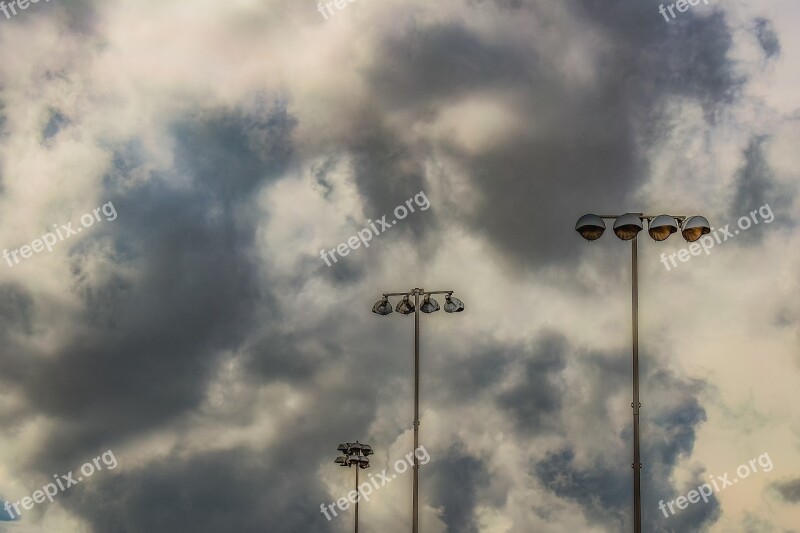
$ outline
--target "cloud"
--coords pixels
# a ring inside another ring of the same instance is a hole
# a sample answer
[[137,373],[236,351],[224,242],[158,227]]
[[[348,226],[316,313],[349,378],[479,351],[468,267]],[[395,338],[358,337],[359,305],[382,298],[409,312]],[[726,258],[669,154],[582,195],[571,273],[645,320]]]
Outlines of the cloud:
[[[787,440],[785,391],[796,390],[797,287],[785,273],[796,271],[793,119],[794,93],[766,98],[763,84],[797,82],[788,66],[796,45],[778,18],[753,6],[716,5],[665,24],[655,5],[638,1],[410,0],[355,4],[324,21],[311,2],[98,2],[58,0],[1,25],[0,42],[17,51],[0,64],[0,237],[8,248],[110,200],[119,218],[80,234],[52,252],[0,271],[0,356],[2,492],[8,497],[30,493],[31,486],[113,448],[120,468],[89,480],[20,525],[110,531],[339,531],[351,515],[325,520],[318,507],[349,492],[353,476],[332,464],[337,443],[359,439],[374,445],[373,472],[411,452],[412,318],[374,316],[368,309],[384,291],[448,287],[467,303],[465,313],[424,315],[421,322],[422,440],[433,460],[420,471],[424,531],[614,531],[630,528],[631,468],[629,246],[607,236],[597,245],[582,242],[572,229],[580,214],[645,209],[698,210],[717,220],[744,214],[769,201],[781,222],[676,274],[664,274],[647,242],[640,254],[640,311],[645,530],[720,530],[739,514],[789,527],[790,510],[773,516],[723,496],[664,520],[656,505],[753,454],[746,450]],[[422,190],[432,208],[414,216],[330,268],[319,259],[319,248],[329,249]],[[400,477],[364,503],[363,526],[391,533],[407,530],[411,476]],[[773,445],[777,474],[788,480],[796,465],[789,444]],[[749,405],[759,417],[759,432],[730,406]],[[794,481],[775,485],[786,502],[796,502]]]
[[773,485],[778,491],[781,496],[786,502],[795,504],[800,502],[800,479],[793,480],[777,483]]

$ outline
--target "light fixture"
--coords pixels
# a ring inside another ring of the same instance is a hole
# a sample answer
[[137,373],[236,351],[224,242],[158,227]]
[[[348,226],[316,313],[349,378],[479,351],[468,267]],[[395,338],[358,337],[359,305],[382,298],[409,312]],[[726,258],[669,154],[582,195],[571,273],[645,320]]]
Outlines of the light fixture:
[[413,313],[415,310],[414,304],[409,300],[409,296],[405,295],[402,300],[398,303],[396,307],[396,311],[402,314],[407,315]]
[[678,226],[675,218],[668,215],[659,215],[649,222],[648,234],[656,241],[661,241],[666,240],[669,236],[678,231]]
[[587,240],[592,241],[601,237],[606,228],[605,223],[601,217],[593,214],[586,214],[579,219],[575,228],[580,235]]
[[388,297],[384,297],[375,304],[372,309],[372,313],[373,312],[380,315],[387,315],[392,313],[392,308],[391,304],[388,300]]
[[[414,402],[413,435],[413,449],[420,449],[419,440],[420,412],[419,408],[420,360],[419,336],[420,311],[427,314],[434,312],[440,308],[433,295],[445,294],[446,302],[444,306],[446,313],[460,312],[464,310],[464,304],[458,299],[452,297],[453,290],[426,290],[418,286],[409,291],[397,292],[383,292],[384,298],[397,296],[403,299],[395,306],[398,313],[415,315],[414,326]],[[412,483],[412,533],[419,533],[419,473],[420,467],[419,458],[414,453],[412,469],[413,474]],[[362,456],[369,455],[362,447]]]
[[631,213],[627,213],[618,217],[614,222],[613,229],[618,238],[626,241],[635,238],[643,228],[642,221],[638,215]]
[[689,242],[693,242],[697,240],[702,236],[708,234],[711,230],[708,220],[702,216],[691,216],[685,220],[683,225],[682,234],[685,240]]
[[435,299],[431,298],[430,294],[426,294],[422,303],[420,306],[420,311],[427,313],[432,313],[437,311],[441,308],[438,303]]
[[360,499],[359,470],[370,468],[369,460],[367,456],[373,453],[372,446],[360,443],[357,441],[353,443],[340,444],[336,450],[344,451],[344,455],[339,456],[335,459],[335,463],[349,468],[355,466],[355,491],[356,496],[355,501],[351,500],[355,505],[355,533],[358,533],[359,518],[359,503]]
[[446,302],[444,306],[445,311],[449,313],[460,312],[464,311],[464,306],[463,302],[459,299],[451,296],[453,295],[448,293],[445,297]]
[[[639,381],[640,377],[639,364],[638,249],[638,234],[643,228],[643,221],[648,220],[648,234],[656,241],[664,241],[679,230],[679,221],[682,225],[681,233],[686,241],[693,242],[710,232],[710,226],[706,218],[699,216],[648,215],[643,213],[627,213],[620,215],[596,215],[588,214],[581,217],[576,224],[576,229],[582,237],[590,241],[598,239],[602,234],[605,227],[604,219],[615,219],[613,230],[617,237],[626,241],[631,241],[631,257],[632,331],[633,390],[631,406],[633,417],[632,439],[633,443],[633,461],[631,465],[633,469],[633,533],[642,533],[642,525],[641,472],[642,468],[639,425],[641,405],[639,394]],[[444,309],[448,311],[449,297]]]
[[362,444],[357,441],[354,443],[345,443],[338,446],[337,450],[344,454],[337,457],[334,462],[342,466],[357,466],[363,469],[369,467],[369,459],[366,457],[374,453],[371,446],[366,444]]

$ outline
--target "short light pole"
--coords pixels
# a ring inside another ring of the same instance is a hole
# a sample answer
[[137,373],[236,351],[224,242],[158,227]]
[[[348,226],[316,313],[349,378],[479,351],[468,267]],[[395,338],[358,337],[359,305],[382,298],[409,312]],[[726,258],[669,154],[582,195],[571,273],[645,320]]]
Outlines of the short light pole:
[[[419,485],[418,481],[419,461],[416,451],[419,447],[419,391],[420,387],[419,358],[419,312],[432,313],[440,309],[438,302],[431,296],[435,294],[445,294],[445,301],[444,308],[447,313],[463,312],[464,304],[459,299],[452,296],[453,291],[426,291],[421,288],[415,288],[408,292],[384,293],[382,299],[374,304],[372,311],[379,315],[389,315],[392,311],[392,306],[388,298],[394,296],[402,296],[402,300],[397,304],[396,311],[404,315],[414,313],[415,317],[414,342],[414,417],[413,426],[414,444],[412,504],[412,533],[418,533],[419,503],[418,504]],[[420,296],[424,297],[421,305],[419,301]],[[410,299],[413,295],[413,303]]]
[[654,216],[641,213],[628,213],[621,215],[598,215],[588,214],[581,217],[576,224],[576,231],[588,241],[594,241],[602,235],[605,229],[604,219],[614,219],[613,231],[620,239],[632,241],[632,336],[633,400],[631,406],[633,410],[633,461],[632,466],[634,474],[634,533],[642,533],[641,492],[641,470],[639,420],[641,404],[639,400],[638,320],[638,252],[637,248],[638,234],[643,228],[643,223],[647,221],[649,234],[655,241],[663,241],[678,230],[679,224],[683,224],[681,232],[686,241],[693,242],[710,232],[709,222],[703,216],[680,216],[664,215]]
[[358,505],[360,500],[359,481],[358,473],[360,469],[366,469],[370,467],[368,456],[373,453],[371,446],[357,442],[340,444],[337,450],[343,453],[335,459],[335,462],[341,466],[350,468],[351,466],[355,466],[356,493],[355,512],[355,533],[358,533],[358,526],[359,522],[358,511]]

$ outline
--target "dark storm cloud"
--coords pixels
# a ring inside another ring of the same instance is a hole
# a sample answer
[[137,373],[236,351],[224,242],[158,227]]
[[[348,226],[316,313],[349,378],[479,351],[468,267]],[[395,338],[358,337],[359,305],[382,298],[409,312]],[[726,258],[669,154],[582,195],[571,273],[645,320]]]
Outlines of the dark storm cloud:
[[[495,403],[513,422],[514,432],[506,437],[514,442],[526,442],[546,430],[548,436],[565,434],[567,421],[579,408],[580,416],[610,430],[621,412],[630,413],[630,356],[628,352],[602,352],[577,349],[559,332],[543,331],[529,347],[486,344],[436,368],[437,382],[449,384],[434,392],[433,402],[462,405]],[[652,531],[678,531],[713,522],[720,515],[717,501],[690,509],[670,518],[666,527],[657,505],[660,499],[672,500],[683,490],[673,486],[668,481],[681,458],[692,452],[698,427],[707,419],[699,400],[706,383],[684,378],[667,368],[667,358],[642,352],[642,432],[647,436],[642,445],[645,522]],[[627,529],[632,499],[630,461],[632,428],[628,423],[618,435],[604,435],[602,441],[616,438],[613,449],[599,449],[591,444],[593,435],[587,430],[586,441],[570,443],[530,468],[544,488],[563,498],[577,502],[590,523],[615,531]],[[589,468],[573,464],[577,445],[597,458]],[[547,509],[535,509],[544,520],[549,517]],[[487,494],[480,493],[481,504],[487,505]],[[608,401],[620,397],[620,391],[626,391],[619,401]],[[435,462],[444,459],[438,453]],[[702,483],[702,476],[698,475],[697,484]],[[503,385],[510,379],[512,387]],[[502,500],[493,504],[503,506]]]
[[[767,531],[774,531],[774,524],[768,519],[763,518],[760,516],[745,510],[743,519],[741,522],[743,533],[761,533]],[[795,533],[791,531],[780,532],[783,533]]]
[[[646,383],[649,388],[646,394],[655,405],[647,405],[648,415],[647,420],[642,423],[643,429],[652,424],[661,432],[652,442],[658,437],[664,440],[648,452],[655,456],[656,462],[668,465],[674,465],[680,456],[689,454],[693,448],[696,437],[695,429],[706,420],[705,410],[700,404],[698,397],[705,386],[704,382],[681,378],[667,368],[658,366],[650,370],[653,361],[641,367],[648,372]],[[669,404],[658,403],[661,398],[669,398]]]
[[42,133],[43,139],[46,141],[58,134],[61,129],[70,123],[69,119],[56,109],[50,111],[47,123]]
[[[574,201],[561,196],[565,190],[583,189],[593,199],[613,197],[608,182],[631,175],[633,144],[623,120],[594,120],[594,113],[605,109],[613,115],[617,111],[603,100],[609,96],[604,87],[592,94],[564,92],[557,79],[550,79],[539,55],[544,53],[519,44],[489,45],[465,28],[453,25],[416,28],[386,44],[382,57],[390,55],[391,61],[382,61],[372,75],[382,103],[390,108],[408,103],[421,114],[473,91],[509,87],[529,91],[531,99],[518,111],[521,116],[539,117],[541,102],[548,102],[544,116],[554,123],[554,138],[538,141],[522,138],[486,153],[471,155],[449,146],[450,155],[465,162],[480,200],[479,214],[473,219],[464,221],[477,231],[485,233],[507,254],[531,257],[548,254],[557,258],[570,254],[570,222],[564,226],[564,217],[573,217]],[[570,101],[553,108],[554,96],[559,94]],[[592,160],[592,172],[582,167],[581,160]],[[580,117],[592,117],[582,125]]]
[[[504,88],[528,95],[517,106],[516,113],[537,123],[537,127],[552,132],[547,138],[533,138],[521,133],[518,139],[474,155],[449,146],[449,154],[468,168],[481,205],[475,216],[464,222],[488,237],[507,257],[526,263],[542,264],[573,259],[578,253],[571,230],[575,220],[584,212],[633,210],[626,199],[649,174],[644,152],[671,126],[663,108],[674,95],[699,100],[712,118],[714,108],[732,101],[742,81],[733,74],[732,63],[725,57],[733,43],[723,15],[719,12],[706,17],[687,17],[678,24],[666,25],[653,6],[637,1],[596,2],[587,0],[572,3],[574,13],[603,28],[612,43],[607,57],[603,56],[599,82],[586,87],[570,86],[547,65],[554,50],[495,35],[491,43],[461,24],[409,25],[408,29],[386,39],[370,76],[377,101],[388,110],[400,108],[419,117],[434,116],[438,108],[473,92]],[[384,204],[386,182],[382,180],[360,188],[364,194]],[[537,5],[503,4],[505,8],[537,12]],[[640,145],[636,136],[643,136],[645,145]]]
[[[284,380],[293,382],[306,381],[316,374],[318,370],[328,356],[312,351],[303,350],[300,346],[306,339],[305,334],[280,335],[277,331],[267,336],[250,351],[248,369],[256,372],[259,377],[273,379]],[[323,340],[327,352],[336,352],[336,346]]]
[[[258,368],[263,374],[248,373],[247,379],[257,384],[291,382],[305,390],[306,407],[276,427],[277,441],[262,452],[239,447],[230,451],[187,454],[181,447],[164,459],[132,468],[124,463],[124,455],[116,454],[124,470],[92,478],[91,491],[63,502],[69,509],[91,521],[98,531],[111,532],[143,531],[162,533],[187,530],[212,533],[220,531],[304,533],[310,531],[331,532],[352,518],[352,511],[343,513],[329,523],[320,512],[320,505],[347,495],[328,493],[318,476],[321,465],[335,469],[346,479],[353,471],[339,469],[333,463],[337,443],[359,439],[370,442],[379,454],[385,453],[386,441],[372,438],[368,430],[374,419],[376,407],[398,394],[396,389],[380,390],[389,383],[375,377],[395,371],[383,359],[366,357],[374,350],[368,344],[355,353],[337,354],[332,346],[326,361],[306,363],[298,337],[286,337],[274,350],[282,353],[279,360],[287,363],[296,357],[300,362],[290,364],[288,370],[277,367]],[[316,375],[329,369],[335,363],[359,368],[342,387],[318,392],[309,384],[314,366]],[[227,420],[234,416],[245,428],[254,420],[253,404],[235,405]],[[272,358],[273,352],[255,351],[257,357]],[[281,405],[267,407],[279,411]]]
[[486,487],[490,480],[487,469],[481,460],[461,453],[457,449],[449,450],[445,457],[432,463],[430,468],[426,469],[426,476],[431,477],[428,483],[431,487],[432,496],[431,501],[434,506],[442,509],[441,519],[447,526],[447,530],[462,533],[477,533],[480,529],[474,513],[476,505],[480,503],[479,494],[482,487]]
[[468,94],[475,90],[531,82],[536,69],[520,70],[523,66],[534,67],[538,65],[538,59],[522,46],[509,43],[502,45],[489,44],[458,22],[431,26],[412,26],[400,34],[387,37],[383,43],[380,57],[391,56],[391,61],[382,61],[374,67],[371,77],[374,89],[384,105],[390,109],[408,109],[421,108],[425,111],[434,111],[436,105],[446,104],[459,96]]
[[[265,109],[201,112],[178,125],[175,172],[181,178],[169,182],[157,176],[124,190],[110,176],[106,199],[113,200],[119,218],[100,226],[71,250],[71,288],[85,304],[82,314],[72,317],[79,326],[53,358],[28,357],[21,352],[3,360],[2,380],[14,379],[8,385],[21,387],[33,407],[59,420],[57,433],[48,438],[35,462],[44,472],[56,471],[136,432],[157,427],[197,405],[204,397],[206,384],[219,352],[240,345],[251,325],[256,299],[269,308],[270,296],[262,294],[250,254],[256,222],[251,201],[256,188],[279,175],[289,161],[293,120],[279,101]],[[98,257],[119,265],[104,281],[94,281],[89,260]],[[18,322],[36,312],[22,293],[12,291],[5,303],[18,305]],[[135,280],[121,273],[127,268],[139,271]]]
[[[330,267],[321,260],[319,255],[311,255],[300,262],[290,282],[294,286],[300,287],[309,279],[319,276],[336,285],[344,287],[354,285],[366,276],[368,263],[371,258],[364,254],[343,258],[339,257]],[[312,165],[310,169],[316,183],[322,188],[322,197],[329,200],[336,187],[330,176],[341,171],[341,166],[343,162],[339,156],[327,157],[320,163]],[[355,173],[362,176],[365,186],[369,186],[370,181],[370,171],[364,168],[370,166],[370,162],[362,158],[355,165],[361,168],[361,172]],[[367,220],[377,219],[384,214],[376,211],[366,219],[353,221],[353,233],[367,226]],[[393,199],[386,197],[386,203],[396,202],[407,197],[401,195]],[[336,247],[337,242],[331,242],[326,249],[330,250]],[[343,235],[340,242],[344,242],[348,236]]]
[[777,489],[784,501],[794,504],[800,503],[800,478],[794,480],[776,483],[772,486]]
[[[646,391],[643,395],[643,407],[641,413],[641,432],[648,437],[643,441],[642,450],[643,463],[642,482],[646,488],[643,492],[644,519],[651,523],[654,531],[662,532],[698,529],[715,522],[721,514],[719,502],[713,495],[708,502],[699,503],[666,518],[658,507],[659,500],[670,501],[686,492],[685,488],[672,485],[669,480],[675,467],[681,458],[691,456],[697,436],[697,430],[707,419],[705,410],[700,403],[699,396],[706,385],[702,382],[682,378],[666,368],[656,366],[651,372],[647,363],[648,376]],[[689,484],[691,489],[707,482],[703,471],[696,473],[694,481]]]
[[759,42],[767,57],[770,58],[780,55],[781,49],[781,45],[773,24],[770,20],[762,18],[757,18],[755,21],[755,32]]
[[[3,356],[0,360],[0,382],[4,382],[7,386],[19,381],[24,375],[25,368],[30,364],[26,346],[33,336],[40,328],[36,305],[33,296],[26,288],[16,283],[5,283],[0,286],[0,344],[3,348]],[[16,431],[26,417],[34,414],[34,406],[16,404],[9,408],[4,407],[0,412],[0,423],[10,431]]]
[[97,474],[81,488],[87,489],[64,501],[67,506],[82,515],[90,516],[95,530],[107,533],[124,533],[132,531],[218,533],[222,532],[261,533],[268,531],[291,533],[323,532],[332,531],[335,523],[327,522],[319,510],[319,504],[328,500],[328,495],[321,491],[305,456],[291,446],[266,454],[243,450],[197,454],[189,458],[172,457],[121,473],[107,472],[101,477]]
[[558,452],[553,453],[536,465],[533,472],[545,488],[559,496],[579,502],[587,519],[594,524],[604,524],[619,532],[627,528],[622,509],[626,502],[632,501],[630,482],[628,471],[611,466],[599,465],[591,469],[579,469],[572,464],[575,456],[573,449],[566,448]]
[[[680,494],[680,490],[669,483],[670,474],[681,457],[692,452],[698,426],[707,418],[697,398],[705,386],[702,382],[685,380],[652,360],[645,359],[642,369],[643,410],[641,416],[642,433],[648,436],[642,444],[642,460],[646,467],[642,472],[644,517],[649,530],[666,531],[657,504],[660,499],[670,500]],[[559,496],[573,500],[580,504],[589,522],[616,530],[628,529],[629,509],[632,501],[630,459],[632,436],[632,426],[625,426],[613,450],[594,450],[601,458],[588,467],[574,465],[575,447],[567,446],[551,454],[534,466],[533,471],[542,484]],[[607,427],[611,428],[612,409],[624,407],[608,402],[621,388],[629,388],[630,362],[626,356],[596,353],[582,354],[564,345],[564,341],[556,344],[561,348],[550,352],[566,351],[567,357],[579,359],[584,383],[580,384],[580,396],[569,395],[569,388],[563,385],[560,390],[561,403],[580,401],[585,415],[594,420],[608,420]],[[717,501],[713,501],[670,518],[669,527],[693,527],[714,521],[719,513]],[[532,402],[531,409],[548,410],[547,402]],[[562,422],[568,414],[560,412],[551,417]],[[527,414],[528,424],[536,418]]]
[[759,136],[750,140],[743,153],[743,166],[737,175],[737,182],[738,188],[733,202],[731,216],[738,216],[743,215],[754,209],[770,201],[774,203],[776,199],[772,182],[773,174],[765,155],[765,145],[769,138],[765,136]]
[[520,347],[494,344],[481,346],[474,350],[456,359],[444,361],[441,373],[448,376],[448,382],[452,385],[452,389],[455,399],[460,401],[489,392],[503,377],[508,370],[509,363],[518,360],[524,359],[526,351]]
[[[627,455],[627,462],[623,460],[613,464],[600,462],[588,468],[579,467],[574,464],[574,451],[569,447],[550,455],[535,466],[534,473],[545,487],[561,497],[573,500],[580,504],[584,514],[590,523],[616,531],[623,531],[631,528],[630,515],[633,500],[632,491],[632,471],[630,467],[630,451]],[[656,447],[651,447],[642,453],[643,461],[649,461],[643,469],[642,486],[643,525],[647,531],[668,532],[698,530],[715,522],[721,514],[718,501],[712,496],[708,503],[701,502],[666,518],[658,508],[659,500],[670,501],[683,494],[682,490],[660,483],[648,474],[650,466],[655,462],[649,451]],[[705,482],[699,477],[695,486]]]
[[9,13],[10,19],[1,13],[3,23],[0,27],[1,32],[6,26],[15,25],[30,28],[34,27],[42,19],[58,19],[71,33],[86,34],[92,33],[98,20],[95,4],[95,0],[49,0],[40,2],[30,2],[24,11],[17,5],[16,15],[13,15],[13,8],[9,8],[10,2],[6,1],[6,9]]
[[[628,381],[629,370],[626,359],[598,354],[583,354],[573,348],[561,333],[554,331],[544,331],[530,347],[513,344],[483,343],[456,358],[445,360],[435,371],[445,377],[449,387],[436,401],[449,401],[459,405],[465,401],[493,402],[514,421],[521,438],[529,439],[532,433],[560,429],[559,422],[564,403],[573,386],[565,380],[563,374],[569,360],[577,360],[588,376],[602,375],[602,380],[589,379],[580,385],[580,390],[590,409],[602,407],[609,391],[625,385]],[[607,417],[607,412],[597,412],[596,416]],[[512,381],[511,387],[503,384],[507,381]]]
[[33,314],[34,308],[33,300],[28,291],[21,286],[15,283],[5,283],[0,286],[0,335],[7,339],[9,334],[13,332],[22,333],[29,336],[32,333],[34,318]]
[[59,0],[46,3],[42,2],[40,5],[40,11],[35,15],[40,16],[57,17],[63,19],[65,23],[71,32],[88,34],[93,32],[98,19],[95,0]]
[[[768,136],[763,135],[752,138],[742,153],[742,166],[736,174],[735,184],[737,188],[727,219],[733,222],[768,203],[775,216],[775,220],[769,225],[770,229],[791,226],[794,222],[787,217],[793,201],[793,192],[775,183],[773,170],[770,165],[766,153],[770,140]],[[754,243],[761,242],[765,235],[765,231],[745,231],[739,236],[742,243]],[[759,222],[764,218],[759,214]]]
[[498,400],[503,409],[507,410],[517,422],[518,429],[523,432],[539,433],[553,428],[558,419],[567,387],[560,375],[566,366],[567,346],[566,340],[558,335],[548,334],[539,341],[531,358],[524,362],[523,380],[517,385],[501,394]]
[[[354,159],[355,179],[360,192],[366,200],[366,207],[372,218],[380,218],[383,214],[387,214],[387,220],[391,221],[393,209],[426,188],[422,177],[424,170],[416,152],[383,125],[377,116],[371,116],[369,120],[358,120],[358,136],[350,142],[350,150]],[[422,228],[432,229],[433,217],[415,216],[404,220],[402,224],[392,228],[396,232],[419,234]]]

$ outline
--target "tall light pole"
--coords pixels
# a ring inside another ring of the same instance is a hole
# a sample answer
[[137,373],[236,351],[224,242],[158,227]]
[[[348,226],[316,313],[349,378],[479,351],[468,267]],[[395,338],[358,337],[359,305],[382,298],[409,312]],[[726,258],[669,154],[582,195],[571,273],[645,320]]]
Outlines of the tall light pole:
[[[419,461],[416,452],[419,447],[419,391],[420,385],[419,362],[419,312],[432,313],[440,309],[438,302],[431,296],[435,294],[445,294],[445,311],[449,313],[463,312],[464,304],[459,299],[452,296],[453,291],[426,291],[421,288],[415,288],[408,292],[390,293],[384,293],[382,299],[375,303],[372,309],[374,313],[385,316],[392,312],[392,306],[388,299],[392,296],[402,296],[402,300],[397,304],[396,311],[404,315],[414,313],[415,317],[414,344],[414,419],[413,423],[414,445],[413,468],[412,513],[412,533],[418,533],[418,518],[419,514],[418,495],[419,490],[418,479]],[[419,296],[423,296],[423,301],[420,306]],[[412,303],[410,297],[414,297]]]
[[682,224],[682,235],[687,242],[694,242],[711,231],[708,221],[703,216],[679,216],[665,215],[653,216],[640,213],[628,213],[621,215],[598,215],[588,214],[581,217],[576,224],[576,231],[588,241],[594,241],[602,235],[605,229],[604,219],[614,219],[613,231],[621,240],[630,240],[632,244],[632,356],[633,400],[631,406],[633,410],[633,461],[632,466],[634,474],[634,533],[642,533],[641,493],[641,473],[639,419],[641,404],[639,400],[638,322],[638,234],[643,228],[643,223],[647,221],[649,234],[655,241],[663,241],[678,230],[679,224]]
[[335,462],[341,466],[346,467],[356,466],[355,472],[356,472],[355,480],[356,484],[355,519],[355,533],[358,533],[358,506],[360,499],[358,476],[359,469],[365,469],[370,467],[368,456],[373,453],[371,446],[357,442],[340,444],[337,449],[344,454],[336,457]]

